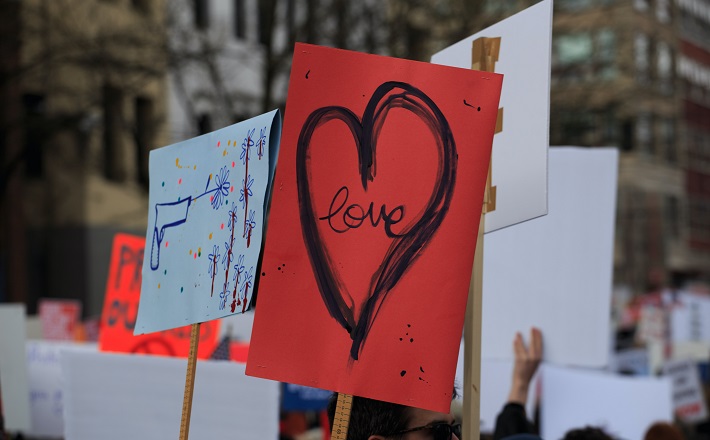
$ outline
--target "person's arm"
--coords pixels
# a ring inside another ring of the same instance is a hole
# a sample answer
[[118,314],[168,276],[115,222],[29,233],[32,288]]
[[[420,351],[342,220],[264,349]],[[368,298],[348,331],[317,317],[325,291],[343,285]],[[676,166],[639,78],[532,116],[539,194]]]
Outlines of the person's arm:
[[530,382],[532,378],[537,370],[542,359],[542,336],[539,329],[532,327],[531,332],[530,345],[526,347],[521,334],[517,333],[513,344],[515,356],[515,360],[511,387],[508,398],[508,402],[515,402],[526,406],[528,395]]
[[530,382],[540,364],[542,357],[542,336],[540,330],[532,327],[531,332],[530,345],[526,346],[520,333],[516,334],[513,344],[515,357],[511,387],[507,402],[497,417],[494,434],[494,440],[499,440],[515,434],[530,434],[535,432],[535,428],[526,416],[525,407],[527,400]]

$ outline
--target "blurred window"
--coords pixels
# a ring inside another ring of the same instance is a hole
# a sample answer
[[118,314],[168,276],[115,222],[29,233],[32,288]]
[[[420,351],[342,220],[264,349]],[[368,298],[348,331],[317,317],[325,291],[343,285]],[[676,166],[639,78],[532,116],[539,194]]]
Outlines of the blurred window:
[[589,33],[579,33],[577,34],[561,35],[556,39],[557,59],[559,65],[569,65],[583,62],[591,58],[592,52],[592,41]]
[[234,18],[234,34],[235,38],[240,39],[246,39],[246,27],[245,4],[245,0],[233,0]]
[[668,44],[662,41],[659,41],[656,46],[656,66],[659,90],[667,94],[673,91],[672,82],[673,78],[672,59],[671,50]]
[[212,131],[212,127],[211,118],[209,114],[203,113],[198,116],[197,121],[198,134],[200,135],[208,133]]
[[670,13],[670,5],[669,0],[656,0],[656,17],[660,23],[669,23],[671,18]]
[[206,29],[209,25],[209,7],[208,0],[193,0],[193,4],[194,22],[195,26],[199,29]]
[[617,67],[615,63],[616,53],[616,34],[610,29],[602,28],[594,33],[588,32],[581,32],[559,35],[554,38],[552,59],[553,77],[553,82],[577,82],[597,79],[608,80],[615,78],[617,74]]
[[593,1],[591,0],[561,0],[556,3],[561,10],[572,11],[576,11],[583,10],[588,8],[592,5]]
[[652,131],[652,116],[648,113],[642,113],[637,116],[635,131],[636,150],[643,153],[650,153],[652,149],[652,142],[653,138]]
[[148,162],[149,152],[154,141],[153,137],[155,120],[154,119],[154,107],[152,99],[145,97],[137,97],[135,100],[134,116],[135,120],[135,131],[134,136],[136,147],[136,165],[138,173],[138,179],[139,183],[147,187],[149,174]]
[[150,15],[152,11],[151,10],[151,0],[131,0],[131,4],[135,10],[145,15]]
[[661,151],[665,154],[665,158],[668,162],[673,164],[677,163],[676,133],[675,126],[675,120],[671,118],[663,118],[660,122],[659,127],[660,131]]
[[23,98],[25,125],[24,141],[25,145],[24,150],[26,162],[26,172],[28,177],[42,177],[44,170],[43,132],[44,128],[43,125],[46,109],[45,96],[38,94],[24,94]]
[[104,126],[103,135],[104,157],[104,174],[107,179],[120,182],[125,179],[125,157],[123,149],[122,137],[123,115],[123,101],[124,99],[122,90],[106,84],[103,89],[103,102]]
[[650,77],[649,72],[650,63],[649,58],[649,38],[643,34],[637,34],[634,41],[634,56],[637,76],[637,80],[641,83],[645,83],[648,82]]
[[670,237],[676,239],[680,237],[679,216],[679,206],[678,197],[671,195],[665,197],[665,201],[664,206],[665,210],[664,219],[667,233]]

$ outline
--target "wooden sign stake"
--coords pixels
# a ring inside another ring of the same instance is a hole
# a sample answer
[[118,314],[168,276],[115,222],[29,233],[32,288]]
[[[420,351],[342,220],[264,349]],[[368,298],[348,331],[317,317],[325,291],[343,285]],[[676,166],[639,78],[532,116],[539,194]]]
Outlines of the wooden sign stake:
[[[479,224],[474,261],[465,318],[464,331],[464,373],[463,440],[476,440],[480,438],[480,392],[482,304],[483,266],[485,222],[485,214],[495,210],[496,204],[496,196],[495,187],[491,185],[491,165],[489,170]],[[472,42],[472,69],[493,72],[497,61],[501,42],[501,38],[489,38],[481,37]],[[502,131],[502,109],[499,109],[495,133]]]
[[335,415],[334,417],[331,435],[331,440],[346,440],[347,436],[352,406],[353,396],[348,394],[338,393]]
[[190,345],[184,393],[180,431],[180,440],[187,440],[189,431],[190,420],[196,370],[197,353],[198,349],[200,329],[200,323],[196,323],[191,325]]

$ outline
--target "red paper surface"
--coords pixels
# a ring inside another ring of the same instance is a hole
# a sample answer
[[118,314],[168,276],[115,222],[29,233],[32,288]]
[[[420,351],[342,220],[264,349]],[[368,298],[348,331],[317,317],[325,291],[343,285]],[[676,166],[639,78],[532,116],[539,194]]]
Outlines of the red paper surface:
[[449,410],[483,196],[502,80],[500,75],[299,44],[294,53],[281,149],[274,187],[247,370],[250,375],[384,400],[444,412]]
[[[182,357],[189,356],[190,340],[190,325],[147,335],[134,336],[133,334],[140,297],[141,274],[145,243],[145,238],[126,234],[117,234],[114,239],[99,336],[99,350],[105,351],[149,354]],[[200,324],[200,339],[198,347],[198,358],[207,359],[214,350],[218,342],[219,330],[219,321],[208,321]]]
[[245,343],[233,341],[230,344],[230,360],[242,363],[246,363],[247,361],[249,349],[249,343]]
[[81,309],[81,302],[77,300],[65,299],[40,299],[39,304],[39,315],[42,328],[43,338],[49,340],[75,340],[75,334],[80,321]]

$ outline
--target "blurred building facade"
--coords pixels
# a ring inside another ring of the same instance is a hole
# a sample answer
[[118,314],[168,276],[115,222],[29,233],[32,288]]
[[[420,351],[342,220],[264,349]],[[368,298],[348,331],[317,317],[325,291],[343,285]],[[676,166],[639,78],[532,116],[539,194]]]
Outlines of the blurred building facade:
[[[0,161],[2,165],[0,199],[0,300],[24,301],[32,312],[39,296],[84,299],[87,314],[97,314],[101,308],[112,237],[117,231],[145,234],[149,150],[207,132],[285,104],[293,42],[297,41],[421,60],[448,45],[535,3],[531,0],[350,1],[344,0],[43,0],[0,1]],[[615,282],[641,292],[658,286],[710,278],[710,0],[556,0],[554,18],[550,145],[615,146],[621,149],[615,255]]]
[[261,43],[259,29],[258,0],[177,0],[167,3],[169,52],[173,61],[168,71],[168,110],[169,143],[177,142],[227,126],[260,113],[264,85],[261,80],[261,70],[264,64],[264,47]]
[[343,0],[141,0],[0,0],[0,147],[1,180],[0,197],[0,301],[24,301],[32,314],[40,297],[82,299],[87,317],[101,312],[113,236],[119,231],[144,235],[147,219],[148,150],[215,130],[285,104],[293,45],[295,40],[383,54],[387,35],[382,1],[351,2]]
[[4,1],[2,5],[2,136],[2,209],[0,250],[4,300],[26,302],[31,313],[40,297],[73,298],[83,300],[87,314],[98,314],[101,309],[112,239],[117,230],[145,233],[149,150],[165,143],[166,82],[165,31],[165,8],[162,1],[119,0],[28,0],[20,2]]
[[[705,0],[593,0],[556,0],[553,27],[550,145],[615,146],[621,150],[615,245],[615,283],[628,286],[638,293],[664,286],[710,280],[710,192],[710,169],[708,165],[710,150],[710,98],[710,2]],[[537,2],[528,0],[485,0],[481,29]]]

